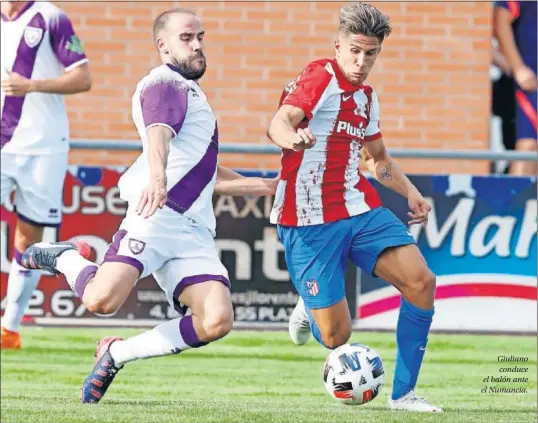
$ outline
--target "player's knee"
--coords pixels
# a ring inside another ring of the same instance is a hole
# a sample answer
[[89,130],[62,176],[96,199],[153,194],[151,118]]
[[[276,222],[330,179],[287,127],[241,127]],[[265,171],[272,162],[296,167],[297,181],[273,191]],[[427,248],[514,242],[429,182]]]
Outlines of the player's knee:
[[85,292],[83,298],[83,302],[87,309],[91,312],[95,314],[104,315],[110,315],[116,313],[119,308],[120,308],[121,304],[118,300],[108,293],[106,292],[95,292],[90,290]]
[[347,333],[341,333],[322,335],[322,339],[325,346],[330,349],[335,349],[347,343],[351,335],[351,332]]
[[436,278],[434,274],[426,267],[411,284],[411,288],[415,295],[424,296],[431,296],[435,292],[436,284]]
[[214,341],[224,337],[232,330],[233,322],[233,309],[231,307],[213,311],[212,313],[205,316],[204,317],[203,323],[205,335],[205,341],[208,342]]
[[352,330],[351,325],[335,325],[335,326],[321,334],[323,343],[327,348],[332,349],[338,348],[338,347],[347,343],[351,336]]

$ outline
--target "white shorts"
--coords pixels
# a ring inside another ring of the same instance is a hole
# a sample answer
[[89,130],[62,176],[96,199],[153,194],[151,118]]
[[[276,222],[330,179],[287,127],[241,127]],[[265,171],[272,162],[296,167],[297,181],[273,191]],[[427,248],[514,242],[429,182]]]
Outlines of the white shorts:
[[1,153],[0,181],[1,193],[0,200],[2,205],[6,204],[12,191],[15,190],[15,197],[14,206],[20,219],[29,223],[39,226],[57,226],[61,223],[63,202],[63,187],[68,164],[68,153],[45,155],[26,155]]
[[152,274],[161,288],[166,294],[168,301],[180,314],[185,314],[186,308],[179,301],[179,297],[186,286],[214,280],[219,281],[231,288],[227,270],[221,262],[218,254],[213,236],[207,228],[165,206],[148,219],[143,218],[136,214],[133,207],[129,207],[126,215],[113,239],[105,256],[103,262],[121,262],[129,264],[139,269],[141,279]]

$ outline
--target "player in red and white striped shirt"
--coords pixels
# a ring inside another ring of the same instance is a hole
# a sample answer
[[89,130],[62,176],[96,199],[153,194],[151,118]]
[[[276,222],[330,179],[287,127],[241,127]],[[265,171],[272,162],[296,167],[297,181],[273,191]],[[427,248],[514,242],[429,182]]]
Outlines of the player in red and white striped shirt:
[[414,394],[434,311],[435,278],[406,227],[392,212],[382,206],[376,191],[358,169],[362,148],[366,149],[370,169],[379,182],[406,197],[409,203],[411,224],[426,224],[430,206],[386,151],[379,125],[379,104],[376,93],[365,81],[381,49],[381,44],[391,31],[389,19],[375,8],[363,3],[352,3],[341,9],[339,30],[335,45],[336,58],[313,61],[284,91],[279,109],[271,123],[267,134],[273,142],[283,148],[281,176],[270,221],[277,224],[279,236],[285,248],[286,261],[293,282],[301,297],[290,319],[290,336],[297,345],[306,344],[311,332],[320,343],[331,349],[346,343],[351,335],[351,320],[345,294],[345,269],[349,258],[364,271],[380,277],[394,285],[403,295],[397,332],[398,347],[393,391],[390,405],[392,409],[433,412],[443,411]]

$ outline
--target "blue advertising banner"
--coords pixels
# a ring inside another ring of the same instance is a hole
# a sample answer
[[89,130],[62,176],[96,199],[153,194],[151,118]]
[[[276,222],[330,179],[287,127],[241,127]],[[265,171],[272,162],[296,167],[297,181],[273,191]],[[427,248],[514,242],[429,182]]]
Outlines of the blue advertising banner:
[[[433,325],[433,329],[470,330],[536,331],[537,267],[536,232],[537,225],[536,178],[495,177],[459,175],[444,176],[412,176],[411,180],[429,201],[432,207],[427,228],[417,225],[409,228],[428,264],[437,277],[436,312]],[[396,328],[400,299],[399,292],[383,280],[361,273],[357,315],[360,328]],[[374,182],[384,204],[388,207],[403,221],[407,221],[408,208],[406,199]]]

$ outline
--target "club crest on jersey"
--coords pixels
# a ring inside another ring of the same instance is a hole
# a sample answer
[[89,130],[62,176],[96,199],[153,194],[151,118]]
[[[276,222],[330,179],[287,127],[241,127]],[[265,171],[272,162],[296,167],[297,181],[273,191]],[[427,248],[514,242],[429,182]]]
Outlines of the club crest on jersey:
[[357,106],[354,111],[354,114],[368,120],[370,115],[370,103],[366,94],[364,90],[360,90],[354,93],[354,99]]
[[24,39],[26,44],[31,48],[37,46],[40,42],[42,38],[43,34],[43,29],[39,28],[32,27],[28,26],[30,27],[25,28],[24,35]]
[[354,111],[354,113],[355,115],[363,117],[364,119],[368,119],[368,116],[366,111],[366,107],[360,104],[358,104]]
[[128,244],[129,248],[132,253],[136,255],[142,253],[145,247],[145,242],[130,238]]
[[319,293],[319,286],[317,281],[312,279],[307,281],[306,282],[307,289],[310,295],[315,296],[317,296]]

